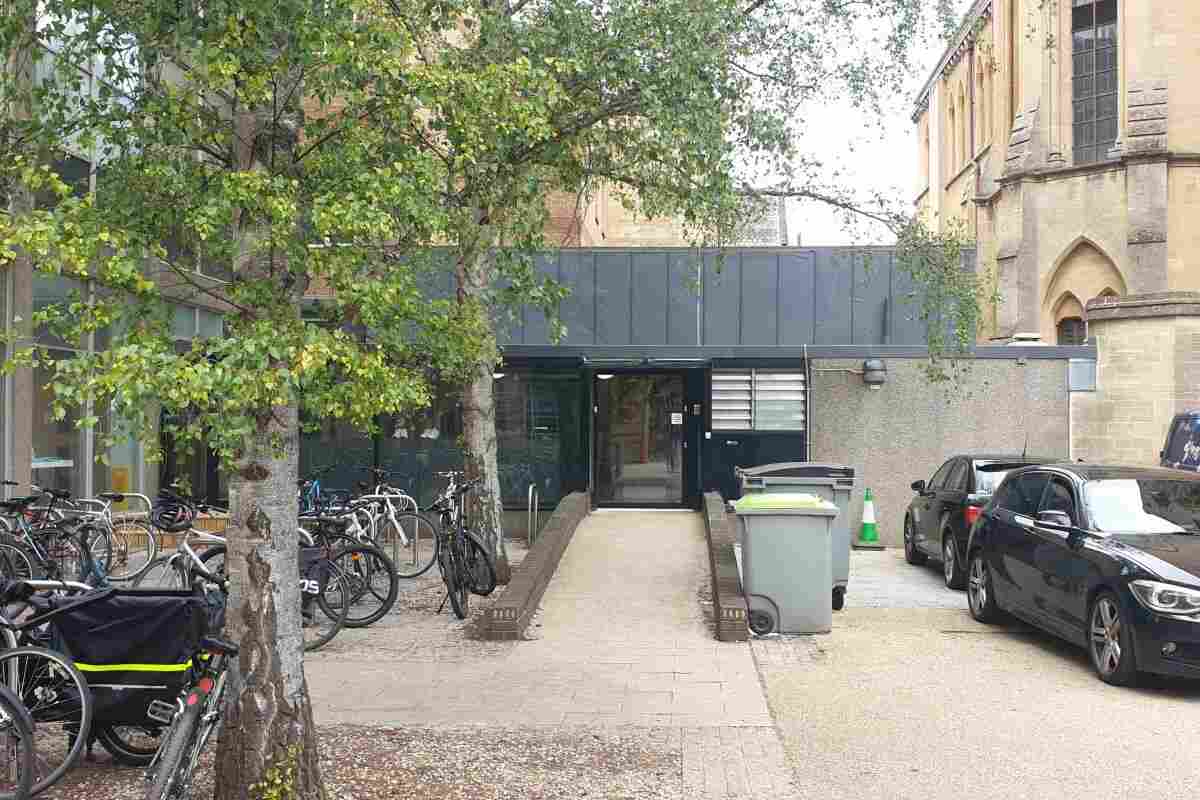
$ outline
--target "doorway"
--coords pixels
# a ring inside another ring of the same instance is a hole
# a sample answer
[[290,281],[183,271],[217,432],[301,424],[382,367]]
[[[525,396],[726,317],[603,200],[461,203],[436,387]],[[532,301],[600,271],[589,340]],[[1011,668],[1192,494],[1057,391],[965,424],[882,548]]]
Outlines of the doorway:
[[611,374],[600,373],[595,376],[594,396],[595,428],[594,450],[595,468],[594,499],[598,506],[677,507],[684,505],[692,469],[688,458],[685,381],[681,373],[633,373]]

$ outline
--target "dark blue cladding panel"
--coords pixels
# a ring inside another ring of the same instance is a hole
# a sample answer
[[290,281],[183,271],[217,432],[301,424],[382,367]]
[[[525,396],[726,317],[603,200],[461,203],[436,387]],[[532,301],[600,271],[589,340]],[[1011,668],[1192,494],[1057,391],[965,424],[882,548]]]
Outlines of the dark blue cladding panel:
[[853,259],[850,251],[834,250],[816,250],[816,281],[814,297],[815,329],[814,344],[850,344],[852,335],[851,318],[851,294],[853,282]]
[[888,304],[891,282],[891,252],[877,252],[863,252],[853,261],[854,278],[853,301],[853,344],[874,344],[886,341]]
[[594,344],[596,340],[595,271],[595,254],[589,251],[565,250],[561,254],[561,284],[570,291],[560,305],[560,316],[567,330],[564,343],[572,345]]
[[[533,306],[526,306],[524,310],[524,343],[532,345],[543,344],[549,344],[549,332],[544,313],[541,309]],[[558,253],[551,252],[544,254],[540,254],[534,257],[534,268],[539,278],[548,278],[555,281],[559,280],[558,263]]]
[[741,305],[741,257],[738,251],[730,251],[723,254],[705,253],[703,299],[704,326],[704,345],[717,346],[734,346],[739,345]]
[[668,314],[668,254],[664,251],[635,252],[633,256],[633,290],[631,299],[632,315],[633,345],[663,345],[667,342]]
[[779,346],[795,346],[813,343],[814,309],[813,303],[814,259],[811,252],[779,254],[779,291],[778,302]]
[[598,250],[595,257],[596,273],[597,332],[596,343],[602,345],[631,345],[630,304],[632,254],[628,252],[606,253]]
[[700,286],[703,260],[699,253],[675,251],[669,254],[670,282],[668,292],[669,301],[668,310],[668,345],[694,346],[699,344]]
[[777,253],[748,251],[742,255],[741,279],[742,297],[741,330],[740,344],[747,346],[769,346],[778,344],[777,328],[778,324],[779,266]]

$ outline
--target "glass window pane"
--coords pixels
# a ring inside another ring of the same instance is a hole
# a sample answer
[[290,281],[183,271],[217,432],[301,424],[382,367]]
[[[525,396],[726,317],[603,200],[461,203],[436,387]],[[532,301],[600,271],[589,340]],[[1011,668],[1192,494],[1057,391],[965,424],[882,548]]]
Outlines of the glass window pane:
[[1074,74],[1078,75],[1091,74],[1094,68],[1094,56],[1090,53],[1077,53],[1073,58]]
[[712,426],[714,430],[750,430],[752,426],[752,418],[753,374],[750,370],[740,371],[717,370],[712,373],[712,395],[711,402]]
[[[78,297],[85,287],[78,281],[60,276],[35,272],[33,278],[33,311],[37,312],[51,306],[58,306],[71,301],[73,296]],[[51,332],[49,326],[42,325],[35,333],[36,340],[42,344],[63,347],[76,347],[77,343],[65,341]]]
[[1073,96],[1076,100],[1092,96],[1093,92],[1093,79],[1089,76],[1076,77],[1073,82]]
[[223,332],[223,318],[220,314],[204,309],[198,309],[198,336],[202,338],[216,338],[222,336]]
[[1097,143],[1110,143],[1115,141],[1117,134],[1117,119],[1114,117],[1109,119],[1101,121],[1097,123]]
[[1115,69],[1116,63],[1116,49],[1112,47],[1098,49],[1095,55],[1097,72]]
[[195,308],[188,306],[172,306],[171,331],[173,337],[178,340],[191,339],[195,336]]
[[[32,481],[42,487],[69,490],[78,495],[83,492],[83,432],[75,427],[80,417],[78,409],[69,409],[64,420],[56,421],[51,416],[52,389],[47,388],[53,379],[53,368],[39,366],[34,370],[35,398],[33,413],[32,446]],[[54,360],[70,358],[71,354],[65,352],[53,353]]]
[[753,421],[755,430],[803,430],[805,426],[805,377],[803,372],[776,372],[756,371],[754,381],[754,406]]
[[1113,93],[1109,95],[1098,97],[1096,101],[1096,115],[1098,119],[1115,118],[1117,114],[1116,97]]
[[1116,0],[1100,0],[1095,5],[1096,22],[1098,26],[1108,24],[1112,24],[1115,28],[1115,24],[1117,17],[1117,4]]

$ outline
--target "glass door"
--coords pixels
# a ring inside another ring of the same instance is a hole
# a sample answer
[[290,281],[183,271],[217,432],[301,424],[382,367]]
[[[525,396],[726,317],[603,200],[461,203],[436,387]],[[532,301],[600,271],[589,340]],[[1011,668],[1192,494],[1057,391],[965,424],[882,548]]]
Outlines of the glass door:
[[678,374],[600,374],[595,377],[595,500],[598,505],[659,506],[681,506],[684,500],[685,448],[685,398],[683,377]]

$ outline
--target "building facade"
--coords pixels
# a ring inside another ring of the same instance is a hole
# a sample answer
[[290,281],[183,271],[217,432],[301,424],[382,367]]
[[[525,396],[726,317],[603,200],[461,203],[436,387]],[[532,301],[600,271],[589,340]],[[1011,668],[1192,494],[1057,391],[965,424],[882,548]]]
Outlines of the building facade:
[[1095,298],[1200,289],[1200,128],[1200,47],[1200,4],[1190,0],[976,0],[919,96],[915,112],[920,180],[916,200],[919,215],[934,229],[959,229],[977,243],[980,267],[992,275],[1001,299],[991,311],[987,336],[1037,338],[1044,343],[1076,344],[1087,335],[1087,303]]

